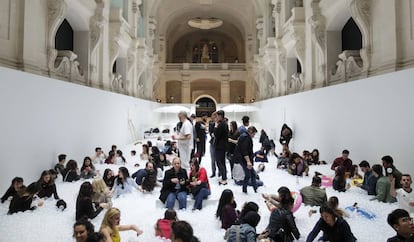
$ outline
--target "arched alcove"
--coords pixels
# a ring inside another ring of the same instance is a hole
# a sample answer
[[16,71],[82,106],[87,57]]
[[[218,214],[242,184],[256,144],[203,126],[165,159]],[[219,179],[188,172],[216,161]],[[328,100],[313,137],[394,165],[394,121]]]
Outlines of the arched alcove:
[[210,117],[213,112],[216,111],[217,102],[216,101],[214,98],[208,95],[202,95],[198,97],[197,97],[195,102],[196,106],[196,116],[199,117],[206,117],[204,116]]
[[342,47],[342,51],[347,50],[358,50],[362,49],[362,34],[359,28],[355,22],[352,17],[351,17],[344,26],[341,32]]
[[[347,16],[339,15],[337,20],[333,20],[328,26],[329,31],[326,34],[327,52],[326,52],[328,76],[328,84],[330,85],[344,82],[358,78],[361,73],[364,64],[361,55],[361,51],[364,47],[363,42],[364,37],[358,25],[350,15]],[[332,29],[334,27],[337,29]]]
[[58,50],[68,50],[73,51],[74,49],[74,32],[72,27],[69,22],[65,18],[57,30],[55,37],[55,48]]

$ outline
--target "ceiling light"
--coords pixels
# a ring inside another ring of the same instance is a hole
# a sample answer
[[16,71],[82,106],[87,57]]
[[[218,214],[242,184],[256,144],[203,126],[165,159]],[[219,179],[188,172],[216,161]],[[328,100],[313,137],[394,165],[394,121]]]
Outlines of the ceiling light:
[[213,18],[195,18],[188,21],[188,25],[194,28],[196,28],[206,30],[220,27],[221,25],[222,27],[223,22],[221,19]]

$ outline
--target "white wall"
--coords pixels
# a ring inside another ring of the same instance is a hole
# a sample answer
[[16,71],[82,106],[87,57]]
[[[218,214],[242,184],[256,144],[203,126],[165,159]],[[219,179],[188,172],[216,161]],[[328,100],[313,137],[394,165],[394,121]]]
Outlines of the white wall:
[[[364,159],[368,160],[370,164],[381,163],[381,157],[388,154],[393,157],[397,168],[404,172],[414,175],[413,159],[414,155],[412,146],[414,142],[414,113],[413,109],[414,97],[413,93],[414,89],[414,69],[402,71],[311,91],[268,100],[258,103],[260,110],[255,118],[265,130],[277,130],[277,136],[270,137],[279,139],[280,129],[284,121],[293,128],[294,134],[291,145],[291,149],[300,153],[305,149],[320,148],[321,158],[331,162],[336,157],[340,155],[343,149],[349,149],[351,159],[357,164]],[[277,142],[278,151],[280,147]]]
[[150,127],[157,121],[159,115],[152,112],[159,104],[126,96],[52,79],[0,67],[0,108],[1,112],[0,127],[0,140],[2,169],[0,169],[0,192],[5,190],[14,176],[22,176],[27,184],[37,179],[42,170],[51,168],[57,161],[57,155],[62,152],[68,155],[67,159],[75,159],[80,166],[84,156],[90,156],[94,154],[94,147],[101,146],[107,153],[112,143],[122,147],[133,142],[132,135],[128,125],[129,117],[133,121],[138,137],[142,135],[145,128]]

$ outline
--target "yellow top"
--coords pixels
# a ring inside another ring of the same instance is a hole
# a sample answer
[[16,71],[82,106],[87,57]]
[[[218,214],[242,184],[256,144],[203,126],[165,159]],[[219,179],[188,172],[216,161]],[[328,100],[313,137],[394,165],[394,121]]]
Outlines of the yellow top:
[[111,234],[111,238],[113,242],[120,242],[121,240],[121,239],[120,235],[119,230],[113,230],[113,232]]

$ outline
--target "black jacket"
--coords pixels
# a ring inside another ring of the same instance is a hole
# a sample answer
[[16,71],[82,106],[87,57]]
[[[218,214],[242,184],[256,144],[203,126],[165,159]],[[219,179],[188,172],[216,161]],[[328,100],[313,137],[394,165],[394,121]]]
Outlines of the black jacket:
[[333,227],[329,226],[321,217],[319,220],[316,224],[313,229],[309,234],[306,240],[308,242],[310,242],[314,240],[321,230],[322,232],[323,230],[323,235],[322,237],[323,241],[338,242],[354,242],[357,240],[356,239],[351,231],[349,224],[342,218],[340,216]]
[[59,197],[57,193],[56,186],[55,184],[43,184],[40,182],[38,182],[38,186],[39,192],[38,194],[39,198],[43,198],[46,197],[48,198],[52,196],[53,195],[55,199],[59,199]]
[[200,141],[198,142],[202,142],[204,141],[206,136],[205,129],[205,127],[203,130],[202,125],[203,125],[205,124],[199,121],[197,121],[194,126],[195,127],[196,139],[197,137]]
[[253,163],[254,154],[253,149],[253,143],[252,139],[248,133],[244,133],[240,135],[240,136],[234,152],[234,161],[235,163],[239,163],[244,166],[246,166],[247,162],[244,158],[244,156],[248,156],[250,157],[250,161]]
[[[163,185],[161,189],[161,193],[159,198],[164,204],[170,192],[180,192],[184,191],[188,193],[188,191],[187,187],[189,183],[187,173],[185,169],[181,168],[180,169],[177,173],[175,172],[174,168],[168,169],[165,173],[163,181]],[[180,189],[176,190],[176,184],[172,182],[171,181],[172,178],[177,178],[180,180],[184,180],[185,184],[184,185],[180,185]]]
[[214,128],[215,145],[215,149],[224,150],[226,149],[227,144],[228,140],[228,136],[229,130],[227,123],[225,121],[221,121],[216,128]]
[[10,186],[5,193],[1,198],[1,203],[3,203],[10,197],[12,197],[17,196],[17,192],[14,188],[13,186]]
[[142,188],[148,192],[153,191],[157,181],[157,171],[153,169],[154,170],[148,170],[147,169],[146,174],[142,182]]
[[9,207],[8,215],[9,214],[11,214],[19,212],[23,212],[29,210],[33,210],[37,207],[33,206],[32,208],[31,204],[33,200],[33,197],[29,196],[21,196],[15,195],[11,201]]
[[405,238],[401,236],[397,235],[393,237],[392,237],[387,240],[387,242],[414,242],[414,236],[412,236],[409,238]]
[[80,175],[75,171],[73,170],[69,170],[65,169],[63,177],[63,181],[65,182],[69,182],[78,181],[80,179]]
[[78,198],[76,202],[76,220],[78,220],[82,218],[86,218],[91,219],[95,218],[103,209],[104,208],[99,207],[99,205],[96,206],[97,208],[94,207],[94,203],[92,202],[91,198]]
[[279,208],[274,210],[273,210],[270,216],[269,220],[269,224],[267,228],[269,233],[269,237],[275,241],[282,241],[281,239],[285,237],[284,241],[293,241],[294,238],[299,239],[300,234],[296,226],[294,218],[292,212],[284,208]]

